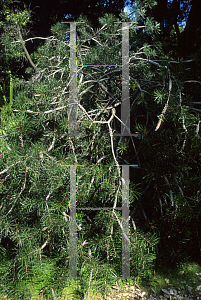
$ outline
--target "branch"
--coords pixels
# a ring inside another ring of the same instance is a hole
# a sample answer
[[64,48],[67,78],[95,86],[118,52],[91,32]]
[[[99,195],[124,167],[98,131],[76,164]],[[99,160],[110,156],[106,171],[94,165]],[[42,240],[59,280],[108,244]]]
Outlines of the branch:
[[114,210],[111,212],[113,212],[121,229],[123,234],[125,238],[129,244],[133,245],[134,248],[138,248],[132,243],[131,243],[129,239],[125,233],[123,229],[123,227],[121,223]]
[[13,166],[23,161],[19,161],[15,163],[8,167],[7,166],[5,170],[4,168],[4,170],[0,172],[0,175],[6,172]]
[[71,138],[69,137],[70,146],[71,146],[74,156],[76,164],[78,164],[77,157],[76,155],[74,146]]
[[20,192],[16,198],[12,206],[8,212],[7,213],[7,214],[2,217],[1,222],[2,222],[13,209],[15,205],[15,204],[22,193],[24,191],[26,183],[26,178],[28,167],[26,167],[25,174],[25,178],[23,186]]
[[[23,42],[25,42],[36,39],[40,39],[49,40],[54,41],[52,40],[57,40],[57,39],[53,37],[55,36],[50,36],[49,38],[41,37],[35,37],[27,39]],[[17,41],[10,42],[13,43],[19,43],[20,42],[21,44],[21,40]]]
[[164,114],[165,114],[168,107],[168,105],[169,101],[172,88],[172,82],[170,77],[169,80],[169,92],[168,99],[164,107],[160,118],[156,127],[155,131],[156,131],[160,128]]
[[54,135],[52,143],[48,149],[48,152],[50,152],[54,146],[56,139],[55,132]]
[[20,40],[21,43],[27,58],[31,65],[34,69],[35,70],[37,69],[30,56],[25,46],[25,44],[23,40],[19,25],[17,25],[17,28]]
[[[85,300],[87,298],[90,288],[91,281],[92,279],[93,269],[91,269],[89,279],[89,283],[88,288],[85,294],[84,299]],[[89,248],[89,257],[91,263],[91,251]]]

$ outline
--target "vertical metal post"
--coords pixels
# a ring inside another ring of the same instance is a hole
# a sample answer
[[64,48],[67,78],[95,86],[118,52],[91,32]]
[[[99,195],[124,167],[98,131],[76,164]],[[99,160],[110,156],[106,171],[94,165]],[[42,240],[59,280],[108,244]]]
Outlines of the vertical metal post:
[[70,225],[69,244],[69,277],[74,278],[78,277],[77,276],[77,237],[76,218],[76,166],[74,165],[70,165]]
[[122,234],[122,277],[127,279],[130,278],[130,243],[128,239],[129,239],[129,165],[122,165],[122,222],[123,232],[126,235]]
[[77,74],[76,55],[76,23],[72,22],[74,23],[70,23],[70,81],[71,79],[70,88],[70,98],[69,117],[69,125],[68,134],[71,136],[76,136],[77,130],[77,113],[78,115],[77,108]]
[[121,115],[121,119],[124,124],[129,128],[129,131],[121,122],[121,135],[126,136],[130,136],[130,108],[129,89],[129,23],[123,21],[122,26],[122,94]]

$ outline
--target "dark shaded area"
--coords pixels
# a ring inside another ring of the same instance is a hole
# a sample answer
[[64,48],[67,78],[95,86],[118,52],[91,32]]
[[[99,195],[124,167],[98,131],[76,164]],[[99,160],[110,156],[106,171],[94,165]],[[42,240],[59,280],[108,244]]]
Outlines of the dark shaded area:
[[[174,55],[176,59],[177,56],[182,57],[187,57],[190,55],[195,53],[200,48],[201,44],[201,24],[200,20],[201,10],[201,2],[196,0],[157,0],[157,5],[151,9],[149,8],[146,15],[154,18],[160,25],[161,32],[158,38],[163,44],[163,49],[165,53],[169,53],[171,50]],[[179,26],[184,26],[184,30],[180,30]],[[140,1],[140,3],[144,3],[144,0]]]
[[[102,16],[106,13],[112,13],[116,16],[118,16],[128,2],[127,0],[115,0],[111,1],[105,0],[98,1],[100,0],[91,1],[93,0],[76,0],[72,1],[68,0],[59,1],[51,0],[38,0],[34,1],[28,0],[24,0],[19,2],[15,1],[7,5],[15,11],[19,9],[22,10],[25,8],[29,10],[31,14],[31,23],[29,28],[31,36],[37,36],[46,37],[51,34],[51,26],[59,21],[75,21],[81,14],[86,16],[91,23],[94,28],[97,28],[99,25],[98,18]],[[29,47],[33,49],[33,44]]]

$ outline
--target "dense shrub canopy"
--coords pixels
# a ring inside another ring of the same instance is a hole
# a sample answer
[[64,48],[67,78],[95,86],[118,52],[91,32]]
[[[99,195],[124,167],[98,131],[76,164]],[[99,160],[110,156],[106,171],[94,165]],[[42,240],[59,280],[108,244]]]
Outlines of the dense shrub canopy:
[[[200,160],[199,109],[195,107],[201,83],[188,71],[195,68],[195,60],[175,61],[163,54],[161,45],[153,35],[153,46],[146,43],[148,34],[157,29],[157,24],[147,20],[143,33],[134,21],[130,26],[129,36],[130,52],[130,108],[131,132],[135,135],[128,137],[114,136],[121,131],[121,93],[122,83],[119,53],[121,49],[121,25],[118,18],[107,13],[100,21],[101,26],[100,30],[93,30],[86,19],[80,17],[77,21],[86,23],[77,25],[77,116],[78,132],[76,136],[68,136],[69,123],[70,87],[70,63],[69,24],[58,23],[51,28],[52,36],[47,38],[44,45],[38,48],[33,59],[36,68],[27,68],[30,80],[13,80],[15,94],[13,99],[2,107],[1,112],[1,217],[0,221],[2,262],[1,281],[3,291],[18,298],[24,296],[31,284],[25,288],[24,282],[40,281],[40,271],[44,272],[43,281],[47,295],[53,287],[58,294],[66,282],[64,278],[69,276],[69,234],[70,206],[69,201],[70,183],[70,165],[76,165],[77,183],[77,207],[122,207],[122,179],[121,164],[137,165],[138,169],[130,167],[130,236],[131,276],[144,275],[153,267],[155,259],[161,262],[161,253],[165,254],[167,263],[175,264],[192,255],[199,257],[200,209],[199,181],[200,175]],[[121,263],[122,216],[119,210],[77,211],[77,226],[78,276],[88,277],[92,269],[100,288],[121,275]],[[130,20],[122,13],[121,18],[126,22]],[[12,47],[19,47],[19,43],[15,42]],[[47,273],[48,268],[52,269],[52,273]],[[85,288],[87,281],[81,282]]]

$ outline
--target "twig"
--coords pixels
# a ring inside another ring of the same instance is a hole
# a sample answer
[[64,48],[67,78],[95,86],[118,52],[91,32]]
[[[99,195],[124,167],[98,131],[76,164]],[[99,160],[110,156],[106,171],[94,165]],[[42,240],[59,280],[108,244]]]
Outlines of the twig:
[[133,244],[132,244],[127,236],[124,231],[121,223],[114,210],[111,212],[113,212],[121,229],[124,236],[128,243],[133,245],[134,248],[138,248]]
[[172,204],[172,206],[174,206],[173,193],[171,189],[171,188],[170,184],[166,175],[163,175],[164,178],[166,182],[169,187],[170,191],[170,197]]
[[54,134],[54,135],[52,143],[48,149],[48,152],[50,152],[54,146],[56,138],[55,133]]
[[[89,283],[88,288],[85,294],[84,299],[85,300],[88,295],[90,289],[90,285],[92,280],[93,269],[91,269],[89,279]],[[91,251],[89,248],[89,256],[91,262]]]
[[51,218],[48,205],[47,201],[52,193],[52,190],[50,190],[46,198],[46,205],[48,212],[50,220],[51,223]]
[[27,58],[31,65],[34,69],[35,70],[37,69],[30,56],[25,46],[25,44],[23,40],[19,25],[17,25],[17,28],[20,40],[21,43]]
[[16,198],[12,206],[8,212],[7,213],[7,214],[2,217],[1,222],[4,220],[13,209],[15,205],[15,204],[22,193],[24,191],[26,183],[26,178],[28,167],[26,167],[25,172],[25,178],[23,187],[22,187],[20,192]]
[[13,166],[23,161],[19,161],[15,163],[8,167],[7,166],[5,170],[4,168],[4,170],[0,172],[0,175],[6,172]]
[[[54,41],[58,40],[57,41],[59,40],[53,37],[55,36],[50,36],[49,38],[39,37],[27,38],[29,39],[24,40],[24,42],[25,42],[36,39],[42,39],[47,40]],[[13,43],[19,43],[20,42],[21,44],[21,40],[17,40],[17,41],[10,42]]]
[[70,144],[74,155],[76,164],[78,163],[77,158],[75,153],[75,149],[72,141],[70,137],[69,138]]
[[155,131],[156,131],[160,128],[164,114],[165,114],[168,107],[168,105],[170,97],[172,86],[172,82],[170,77],[169,80],[169,92],[168,99],[166,103],[164,108],[163,109],[161,116],[156,127]]
[[[86,194],[88,196],[90,191],[95,178],[95,170],[90,184],[90,185],[88,190]],[[106,157],[104,156],[98,160],[96,164],[97,165]]]

